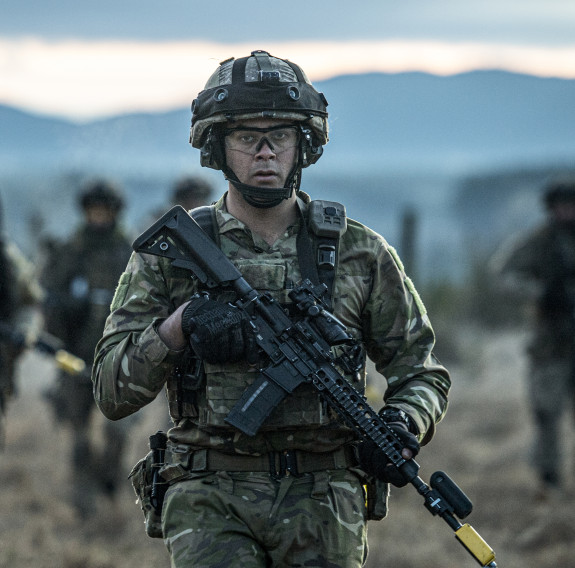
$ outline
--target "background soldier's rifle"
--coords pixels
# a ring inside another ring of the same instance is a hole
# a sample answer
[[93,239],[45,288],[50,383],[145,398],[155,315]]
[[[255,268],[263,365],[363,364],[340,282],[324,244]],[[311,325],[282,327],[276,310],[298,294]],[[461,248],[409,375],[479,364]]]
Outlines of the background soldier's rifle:
[[[419,467],[415,460],[403,458],[401,441],[369,404],[366,399],[337,368],[349,374],[357,373],[360,359],[359,347],[340,322],[323,307],[322,296],[326,289],[324,285],[314,286],[307,280],[288,294],[302,317],[293,321],[269,294],[260,294],[249,285],[240,272],[202,229],[181,206],[175,206],[133,242],[134,251],[171,258],[173,266],[190,270],[206,287],[231,286],[239,298],[233,305],[248,315],[259,347],[270,359],[269,366],[261,370],[259,376],[245,392],[226,418],[227,422],[249,435],[254,435],[280,401],[301,384],[307,383],[316,388],[343,420],[359,434],[362,440],[373,442],[423,497],[427,509],[434,515],[440,516],[455,532],[455,536],[481,565],[496,568],[494,551],[469,524],[461,524],[457,517],[463,519],[472,511],[472,503],[458,486],[443,472],[433,473],[428,486],[418,475]],[[341,354],[336,357],[330,349],[339,345]]]
[[4,342],[13,346],[17,349],[33,349],[41,353],[51,356],[54,360],[57,366],[66,372],[73,375],[81,373],[85,368],[85,362],[81,359],[70,353],[63,348],[63,342],[56,337],[48,333],[44,332],[39,333],[34,339],[30,340],[22,333],[6,322],[0,322],[0,342]]

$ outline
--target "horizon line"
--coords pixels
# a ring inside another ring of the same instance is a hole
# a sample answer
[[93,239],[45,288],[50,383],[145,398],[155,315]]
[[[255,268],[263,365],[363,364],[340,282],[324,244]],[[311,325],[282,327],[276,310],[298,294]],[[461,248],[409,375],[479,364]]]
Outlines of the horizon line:
[[394,40],[339,42],[318,41],[310,42],[262,42],[227,44],[193,41],[189,42],[175,41],[138,42],[130,40],[98,41],[65,40],[51,41],[30,37],[14,40],[0,37],[0,104],[38,115],[64,118],[72,122],[88,122],[125,114],[165,112],[189,105],[219,63],[233,55],[238,57],[259,48],[298,63],[314,83],[343,76],[373,73],[397,74],[406,73],[422,73],[445,77],[477,71],[499,71],[544,78],[575,79],[575,44],[561,47],[413,40]]

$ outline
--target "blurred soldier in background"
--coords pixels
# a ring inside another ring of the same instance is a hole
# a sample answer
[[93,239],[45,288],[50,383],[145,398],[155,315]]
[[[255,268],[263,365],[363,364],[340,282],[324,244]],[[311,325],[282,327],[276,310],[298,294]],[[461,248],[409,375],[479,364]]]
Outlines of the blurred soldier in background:
[[[16,364],[27,343],[32,341],[41,328],[41,320],[39,308],[42,297],[42,291],[35,277],[34,269],[32,265],[15,245],[7,239],[1,226],[0,227],[0,450],[3,446],[5,437],[4,424],[9,399],[14,395],[16,390],[15,379]],[[22,336],[26,341],[14,341],[14,333]],[[2,221],[2,212],[0,203],[0,225]]]
[[516,297],[527,301],[533,308],[534,323],[533,334],[528,350],[530,365],[528,376],[528,392],[534,420],[535,432],[533,451],[533,464],[538,474],[540,483],[537,497],[544,500],[560,488],[565,449],[560,447],[560,427],[565,411],[573,412],[575,408],[575,179],[561,179],[553,182],[546,187],[544,194],[544,202],[547,213],[546,221],[527,235],[506,243],[493,259],[494,269],[501,275],[504,289],[512,292]]
[[90,420],[95,409],[89,372],[96,345],[102,333],[117,281],[131,253],[131,244],[118,225],[118,217],[124,205],[120,192],[107,181],[96,181],[86,185],[80,194],[79,204],[84,218],[83,223],[66,242],[51,244],[49,256],[45,263],[42,281],[47,293],[44,309],[47,331],[64,340],[66,349],[84,360],[88,366],[84,375],[74,376],[61,372],[52,391],[47,394],[52,403],[58,421],[70,425],[73,438],[71,473],[73,480],[73,502],[82,516],[90,513],[95,495],[102,493],[112,497],[116,494],[119,482],[127,476],[120,465],[128,425],[106,421],[103,434],[102,452],[97,452]]
[[171,206],[179,204],[188,211],[196,207],[205,205],[210,203],[213,192],[213,189],[207,181],[198,177],[184,177],[176,182],[173,188],[171,196]]

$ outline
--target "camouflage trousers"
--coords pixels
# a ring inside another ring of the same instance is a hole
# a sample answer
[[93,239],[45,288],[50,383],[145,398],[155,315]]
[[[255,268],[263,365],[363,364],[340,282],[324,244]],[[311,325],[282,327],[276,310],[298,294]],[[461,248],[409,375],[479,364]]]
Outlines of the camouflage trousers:
[[356,568],[363,565],[367,556],[367,532],[365,495],[361,480],[350,471],[344,469],[275,479],[264,473],[197,473],[194,478],[178,482],[170,487],[166,495],[162,517],[164,540],[170,554],[172,568],[228,568],[235,565],[244,568],[315,568]]
[[543,481],[551,483],[558,483],[560,479],[563,465],[561,457],[566,455],[566,448],[560,447],[562,438],[561,431],[562,420],[567,410],[573,416],[575,412],[575,380],[573,376],[572,362],[567,359],[550,359],[543,361],[538,360],[533,361],[528,382],[528,393],[534,417],[535,435],[533,446],[533,463]]

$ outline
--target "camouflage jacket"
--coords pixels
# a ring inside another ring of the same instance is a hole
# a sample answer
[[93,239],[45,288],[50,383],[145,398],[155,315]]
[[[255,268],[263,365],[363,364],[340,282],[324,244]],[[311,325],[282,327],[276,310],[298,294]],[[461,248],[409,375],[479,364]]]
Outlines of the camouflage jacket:
[[573,336],[575,332],[575,233],[555,223],[548,222],[524,235],[515,237],[506,243],[493,259],[493,267],[502,279],[504,288],[515,295],[517,299],[529,305],[534,320],[532,340],[529,347],[531,355],[536,358],[571,357],[573,349]]
[[[386,402],[407,412],[416,423],[424,443],[432,437],[435,425],[445,412],[450,381],[448,373],[433,357],[434,336],[425,309],[393,250],[382,237],[355,221],[348,220],[348,227],[341,239],[333,297],[333,312],[365,346],[369,356],[387,380]],[[119,284],[102,339],[98,346],[93,371],[96,403],[107,417],[117,419],[129,415],[154,399],[182,358],[182,353],[170,351],[157,335],[157,326],[196,291],[196,287],[188,272],[171,266],[165,259],[149,255],[133,254]],[[222,421],[254,375],[244,362],[236,364],[205,365],[206,379],[199,392],[198,416],[180,421],[170,432],[172,442],[187,444],[193,448],[212,447],[225,451],[256,454],[273,450],[297,449],[328,452],[353,439],[355,435],[338,420],[331,410],[325,409],[309,385],[302,385],[275,410],[255,437],[247,437]],[[256,290],[269,293],[282,304],[289,302],[287,294],[301,278],[296,250],[297,222],[272,247],[227,212],[223,197],[216,205],[221,248]]]

